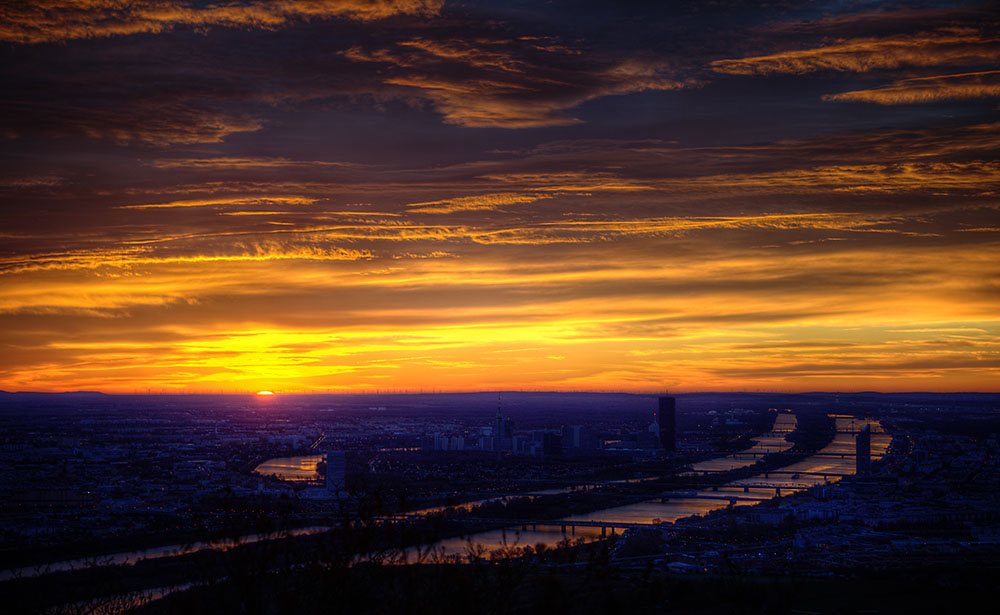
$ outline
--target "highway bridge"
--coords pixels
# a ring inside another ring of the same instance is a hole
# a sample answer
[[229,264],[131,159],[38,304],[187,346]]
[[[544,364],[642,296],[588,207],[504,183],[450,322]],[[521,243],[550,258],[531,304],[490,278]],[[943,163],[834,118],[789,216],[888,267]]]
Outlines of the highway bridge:
[[[774,456],[789,455],[841,459],[850,459],[855,457],[855,453],[851,452],[830,452],[816,451],[794,450],[789,449],[768,451],[766,450],[754,451],[749,450],[731,452],[720,459],[743,458],[760,458]],[[716,461],[716,459],[706,460],[709,461]],[[721,451],[715,451],[716,454]]]
[[[593,520],[540,520],[476,519],[471,518],[467,519],[455,519],[456,522],[480,525],[482,524],[500,526],[511,530],[532,531],[537,531],[539,527],[546,528],[559,528],[563,534],[575,535],[577,527],[585,527],[600,528],[602,537],[609,534],[614,536],[616,532],[631,529],[651,528],[659,526],[651,522],[647,523],[637,523]],[[416,519],[411,515],[395,515],[397,516],[376,518],[375,521],[387,523],[408,522]]]
[[[811,472],[807,471],[783,470],[769,470],[753,478],[758,478],[762,475],[766,480],[773,475],[781,476],[788,475],[797,478],[801,476],[807,476],[822,477],[825,482],[830,478],[842,478],[854,476],[854,473],[849,473],[826,471]],[[707,476],[713,474],[725,474],[731,472],[728,470],[693,470],[686,473],[687,476],[694,476],[698,475]]]

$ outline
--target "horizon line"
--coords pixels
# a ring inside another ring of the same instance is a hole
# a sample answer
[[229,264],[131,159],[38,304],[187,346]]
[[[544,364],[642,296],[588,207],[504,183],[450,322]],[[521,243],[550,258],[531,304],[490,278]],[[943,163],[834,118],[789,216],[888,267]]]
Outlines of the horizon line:
[[[483,389],[450,391],[424,390],[326,391],[294,391],[284,392],[272,389],[268,394],[275,396],[296,396],[319,395],[343,396],[404,395],[443,395],[508,393],[535,394],[583,394],[657,396],[669,396],[727,394],[773,395],[814,395],[818,394],[835,395],[843,394],[848,395],[868,394],[891,395],[961,395],[965,394],[984,395],[1000,395],[1000,391],[975,391],[971,390],[953,391],[914,390],[910,391],[846,390],[821,390],[795,391],[765,390],[713,390],[674,392],[653,392],[606,390],[558,390],[524,389]],[[115,396],[257,396],[261,393],[257,391],[158,391],[107,392],[95,390],[35,391],[9,391],[0,389],[0,395],[92,395]]]

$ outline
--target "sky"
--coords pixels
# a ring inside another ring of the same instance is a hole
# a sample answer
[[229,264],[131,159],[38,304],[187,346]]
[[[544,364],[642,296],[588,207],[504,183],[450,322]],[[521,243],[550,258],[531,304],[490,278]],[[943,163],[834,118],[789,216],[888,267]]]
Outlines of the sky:
[[523,390],[675,391],[1000,391],[1000,14],[995,3],[956,2],[670,1],[249,0],[211,3],[176,0],[41,0],[0,4],[0,388],[9,391],[317,392]]

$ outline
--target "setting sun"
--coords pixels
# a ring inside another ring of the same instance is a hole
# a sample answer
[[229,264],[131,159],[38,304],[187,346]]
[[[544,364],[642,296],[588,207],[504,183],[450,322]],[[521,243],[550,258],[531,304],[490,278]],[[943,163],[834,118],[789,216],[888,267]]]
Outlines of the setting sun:
[[[3,80],[0,186],[0,390],[252,394],[259,381],[291,393],[358,393],[391,390],[702,391],[996,391],[1000,380],[1000,228],[997,224],[1000,75],[993,12],[910,9],[891,3],[766,3],[767,10],[703,8],[700,2],[665,2],[636,18],[640,3],[581,3],[600,14],[577,22],[578,2],[517,2],[518,11],[492,10],[486,1],[405,0],[72,2],[42,0],[5,4],[0,34]],[[754,33],[721,34],[738,18]]]
[[264,390],[266,391],[261,391],[257,393],[257,395],[262,396],[267,396],[274,395],[273,391],[268,391]]

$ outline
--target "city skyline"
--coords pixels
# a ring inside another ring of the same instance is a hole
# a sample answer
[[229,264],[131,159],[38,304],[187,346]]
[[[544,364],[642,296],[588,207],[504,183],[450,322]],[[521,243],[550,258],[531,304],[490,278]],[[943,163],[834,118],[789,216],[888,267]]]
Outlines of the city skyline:
[[80,5],[48,0],[1,9],[3,52],[0,295],[0,389],[12,391],[308,392],[549,390],[554,391],[998,391],[1000,360],[999,122],[998,20],[988,3],[664,3],[496,3],[429,0],[247,2],[229,5],[163,0]]

